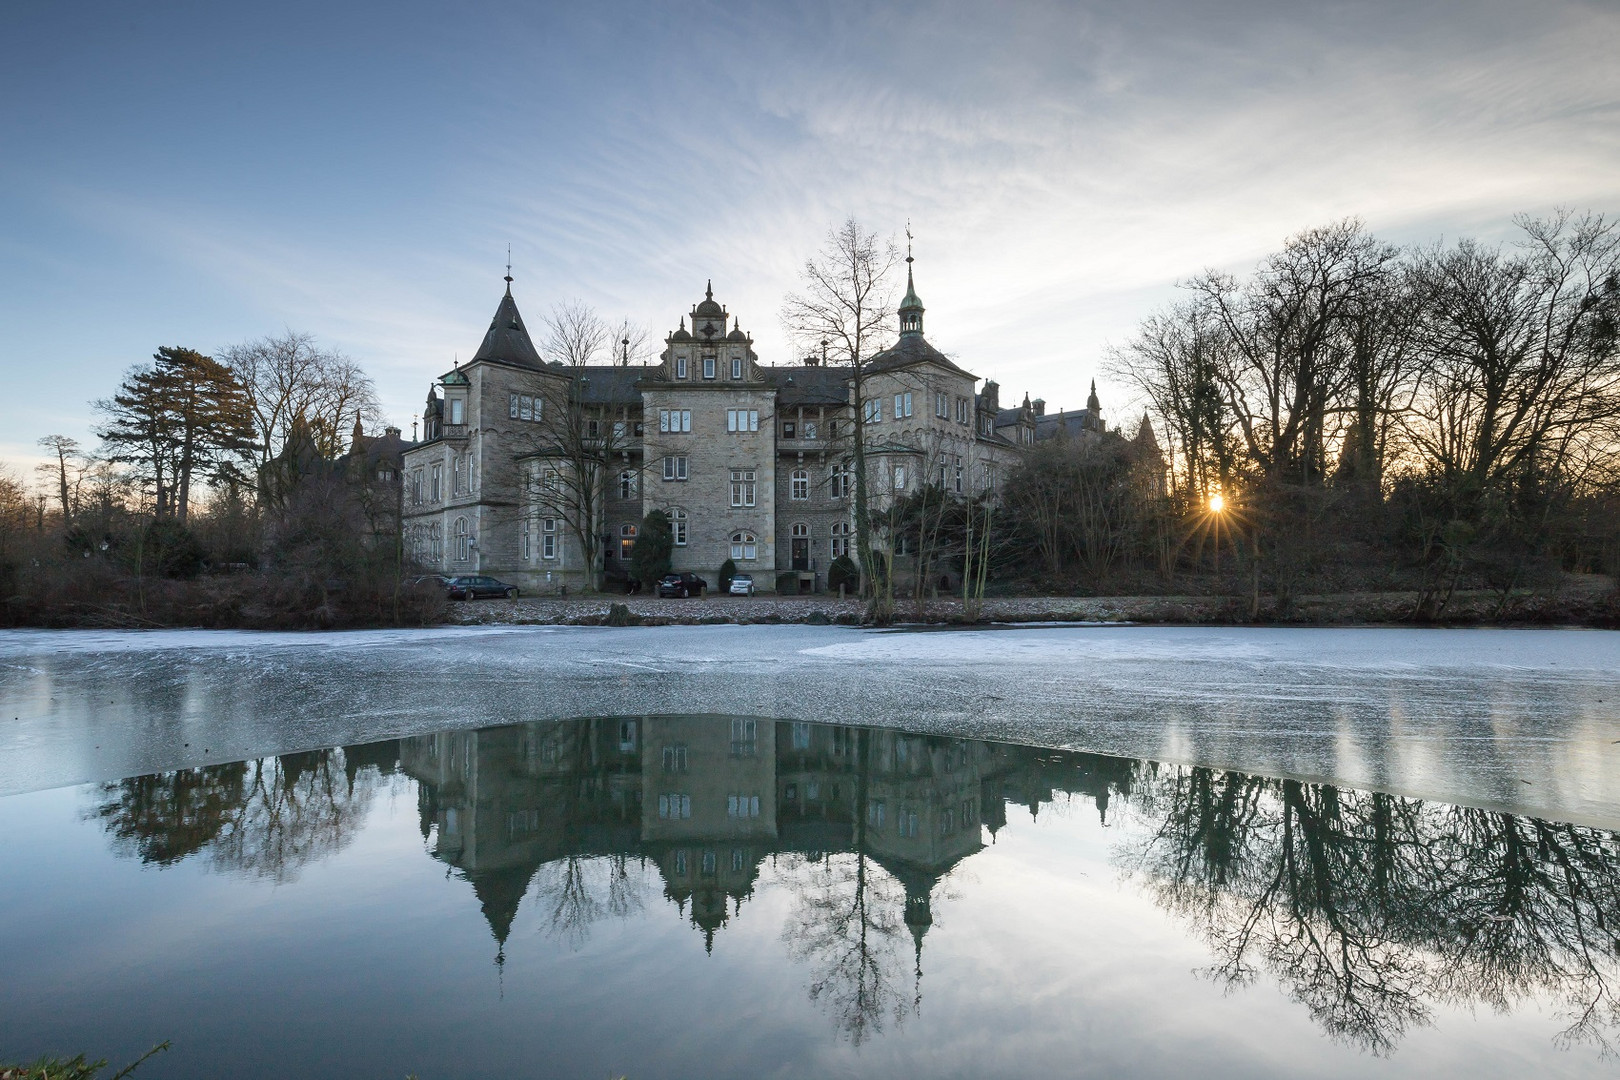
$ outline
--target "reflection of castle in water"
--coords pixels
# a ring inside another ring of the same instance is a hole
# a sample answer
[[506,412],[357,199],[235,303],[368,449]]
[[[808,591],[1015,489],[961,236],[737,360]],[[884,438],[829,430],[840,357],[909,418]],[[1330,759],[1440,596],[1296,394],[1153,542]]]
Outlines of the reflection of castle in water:
[[559,859],[634,856],[657,864],[666,893],[704,934],[708,944],[751,895],[763,860],[788,851],[816,859],[837,853],[861,852],[889,872],[906,889],[904,918],[918,949],[932,920],[931,899],[937,881],[1006,823],[1006,802],[1038,811],[1060,776],[1063,790],[1091,794],[1105,812],[1110,788],[1128,788],[1132,761],[1065,753],[1063,770],[1043,767],[1050,751],[861,727],[709,716],[596,719],[531,723],[402,739],[399,756],[405,771],[419,782],[423,834],[433,838],[435,855],[464,872],[498,941],[504,944],[519,905],[538,869]]

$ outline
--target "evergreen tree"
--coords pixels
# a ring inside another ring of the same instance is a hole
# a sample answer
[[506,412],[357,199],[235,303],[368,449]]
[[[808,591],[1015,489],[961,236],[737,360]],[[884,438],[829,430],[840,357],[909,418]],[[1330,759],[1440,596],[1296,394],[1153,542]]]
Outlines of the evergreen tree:
[[652,510],[642,521],[631,556],[631,574],[635,578],[651,589],[664,575],[670,572],[673,538],[668,516],[662,510]]
[[238,463],[252,455],[257,443],[251,408],[244,386],[226,366],[194,350],[174,347],[160,347],[149,367],[132,369],[113,398],[96,403],[107,419],[99,434],[112,452],[111,459],[133,465],[152,488],[155,517],[186,522],[193,480],[239,477]]

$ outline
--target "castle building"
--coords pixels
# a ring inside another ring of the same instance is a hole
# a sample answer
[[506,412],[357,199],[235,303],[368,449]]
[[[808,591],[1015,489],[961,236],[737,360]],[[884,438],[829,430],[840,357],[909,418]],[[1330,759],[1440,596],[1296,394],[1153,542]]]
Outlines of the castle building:
[[[1068,430],[1068,413],[1045,418],[1041,402],[1002,409],[997,384],[967,371],[928,342],[908,256],[907,292],[899,308],[899,338],[864,363],[858,402],[851,368],[812,357],[797,363],[764,365],[738,318],[714,298],[712,284],[668,336],[655,364],[548,363],[535,347],[511,293],[511,276],[487,333],[472,358],[441,377],[426,399],[423,440],[404,451],[403,516],[408,550],[421,565],[448,574],[485,573],[535,593],[624,579],[644,515],[659,509],[671,520],[674,571],[693,571],[715,586],[723,562],[753,577],[759,591],[813,592],[826,587],[829,564],[841,556],[856,557],[852,425],[864,425],[869,504],[876,511],[931,484],[962,498],[990,493],[1036,439]],[[1077,430],[1104,431],[1094,392]]]

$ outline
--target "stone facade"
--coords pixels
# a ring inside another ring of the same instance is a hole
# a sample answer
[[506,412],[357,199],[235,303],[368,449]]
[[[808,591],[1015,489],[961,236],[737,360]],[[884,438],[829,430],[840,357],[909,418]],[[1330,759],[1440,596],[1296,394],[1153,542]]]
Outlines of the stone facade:
[[[1001,409],[997,384],[984,382],[930,345],[922,333],[923,308],[909,275],[897,342],[864,363],[858,401],[850,367],[815,363],[762,365],[746,332],[709,290],[667,337],[656,364],[567,367],[542,360],[531,342],[509,287],[474,358],[443,376],[428,395],[422,440],[404,451],[404,519],[408,549],[422,566],[446,574],[486,573],[533,592],[586,587],[597,569],[609,580],[623,580],[643,515],[657,509],[671,516],[675,536],[672,568],[695,572],[715,587],[724,561],[753,576],[758,591],[825,589],[829,564],[843,553],[854,557],[852,437],[856,422],[864,426],[869,496],[874,511],[931,483],[964,498],[991,492],[1041,430],[1041,410],[1026,400],[1018,409]],[[588,435],[602,462],[591,530],[570,519],[571,483],[581,459],[559,449],[567,434]],[[601,552],[586,552],[580,533],[595,532]],[[1089,426],[1101,430],[1093,396]]]

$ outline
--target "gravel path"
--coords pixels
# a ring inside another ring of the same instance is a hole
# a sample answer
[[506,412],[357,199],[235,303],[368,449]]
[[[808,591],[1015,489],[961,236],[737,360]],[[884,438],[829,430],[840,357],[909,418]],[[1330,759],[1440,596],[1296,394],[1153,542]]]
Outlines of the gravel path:
[[[784,597],[761,595],[752,597],[710,596],[694,599],[663,599],[640,595],[599,594],[564,598],[542,597],[452,603],[446,622],[465,625],[596,625],[608,620],[612,605],[623,604],[636,625],[685,625],[731,623],[859,623],[866,608],[862,602],[825,595]],[[1246,598],[1214,596],[1073,597],[991,598],[984,600],[979,622],[1124,622],[1189,625],[1218,625],[1250,622]],[[1448,608],[1445,621],[1452,624],[1503,623],[1515,624],[1612,625],[1615,603],[1612,592],[1568,590],[1562,596],[1528,595],[1516,597],[1506,610],[1499,610],[1500,595],[1489,591],[1456,595]],[[1260,622],[1299,625],[1362,625],[1408,623],[1418,598],[1415,593],[1362,593],[1300,597],[1280,612],[1271,597],[1262,597]],[[896,601],[895,618],[897,623],[958,624],[966,622],[961,599],[938,598],[919,604],[911,599]]]

